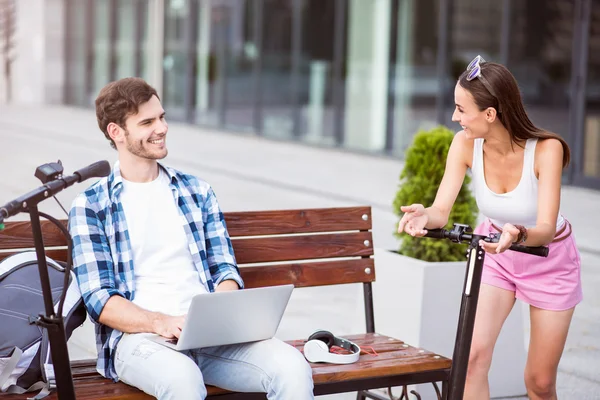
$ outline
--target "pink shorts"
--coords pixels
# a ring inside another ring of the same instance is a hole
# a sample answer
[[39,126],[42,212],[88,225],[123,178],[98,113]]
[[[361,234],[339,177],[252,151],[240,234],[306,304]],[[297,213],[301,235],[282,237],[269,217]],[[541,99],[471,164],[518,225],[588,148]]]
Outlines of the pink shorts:
[[[549,244],[549,253],[547,258],[508,250],[500,254],[494,254],[486,253],[482,277],[482,283],[515,292],[515,297],[533,306],[543,309],[557,311],[570,309],[579,303],[583,298],[581,282],[580,256],[570,225],[565,219],[566,228],[563,232],[558,234],[554,241]],[[498,232],[488,218],[474,232],[485,236],[493,232]]]

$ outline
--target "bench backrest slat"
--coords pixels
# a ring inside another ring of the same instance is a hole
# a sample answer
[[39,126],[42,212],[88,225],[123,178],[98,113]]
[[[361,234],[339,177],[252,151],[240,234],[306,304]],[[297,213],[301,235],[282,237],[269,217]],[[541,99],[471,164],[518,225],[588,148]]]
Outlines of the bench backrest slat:
[[361,230],[367,231],[372,228],[370,207],[348,207],[346,208],[337,208],[294,210],[264,211],[233,212],[225,213],[225,219],[230,237],[307,233]]
[[372,258],[361,258],[348,260],[336,261],[301,263],[285,264],[254,267],[242,267],[241,271],[246,287],[252,287],[271,286],[292,283],[296,287],[307,287],[362,282],[371,282],[375,280],[374,261]]
[[[348,207],[344,208],[241,212],[223,213],[231,237],[237,261],[241,268],[243,277],[248,288],[290,283],[302,287],[347,283],[365,283],[374,281],[375,275],[371,227],[371,207]],[[0,251],[0,260],[17,251],[34,246],[28,222],[6,222],[6,229],[0,232]],[[45,247],[66,246],[66,242],[59,229],[48,221],[42,220]],[[66,257],[66,249],[49,249],[46,254],[51,258],[64,261]]]
[[326,258],[337,257],[366,256],[373,255],[372,239],[371,232],[353,232],[347,233],[269,237],[253,239],[232,239],[237,262],[241,264],[268,262]]
[[[30,248],[34,247],[33,237],[29,221],[23,221],[11,222],[7,221],[5,229],[0,231],[0,250],[15,249]],[[42,220],[42,231],[44,239],[44,245],[47,247],[66,246],[66,240],[62,232],[50,221]],[[66,220],[62,220],[65,226],[67,226]]]

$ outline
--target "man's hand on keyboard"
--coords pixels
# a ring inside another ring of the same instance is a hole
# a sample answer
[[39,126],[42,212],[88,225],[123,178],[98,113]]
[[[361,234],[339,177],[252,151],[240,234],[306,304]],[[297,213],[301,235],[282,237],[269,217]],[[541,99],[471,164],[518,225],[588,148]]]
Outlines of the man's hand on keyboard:
[[162,314],[159,314],[153,322],[154,332],[155,333],[167,338],[179,338],[182,329],[185,321],[185,316],[170,316]]

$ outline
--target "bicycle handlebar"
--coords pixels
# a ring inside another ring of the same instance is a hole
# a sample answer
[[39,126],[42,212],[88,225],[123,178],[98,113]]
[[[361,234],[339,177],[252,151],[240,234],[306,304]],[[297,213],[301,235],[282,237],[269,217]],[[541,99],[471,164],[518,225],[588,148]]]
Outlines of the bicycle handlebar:
[[[457,243],[471,243],[474,236],[472,232],[465,231],[468,226],[459,224],[454,224],[455,228],[451,231],[444,229],[435,229],[427,230],[425,237],[440,239],[447,239]],[[530,254],[542,257],[547,257],[549,253],[549,248],[545,246],[536,246],[536,247],[513,244],[508,248],[511,250],[523,253]],[[490,236],[486,237],[482,235],[484,241],[492,243],[497,242],[500,237],[497,235],[491,234]]]

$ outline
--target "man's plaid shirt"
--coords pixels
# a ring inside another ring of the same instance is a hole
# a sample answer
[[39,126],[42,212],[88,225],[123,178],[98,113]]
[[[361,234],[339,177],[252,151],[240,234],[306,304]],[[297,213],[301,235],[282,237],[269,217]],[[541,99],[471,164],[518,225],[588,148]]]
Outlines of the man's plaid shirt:
[[[97,321],[110,296],[118,295],[132,301],[135,294],[133,258],[125,216],[120,198],[123,184],[118,161],[109,176],[102,179],[75,198],[69,216],[69,230],[73,240],[73,266],[87,311],[95,325],[98,354],[97,367],[99,373],[108,378],[118,380],[114,365],[114,353],[122,332],[101,324]],[[187,222],[184,228],[191,249],[193,262],[206,289],[210,292],[223,280],[234,279],[241,288],[243,285],[223,216],[213,191],[209,184],[194,177],[161,165],[169,176],[171,189],[181,214],[185,216]]]

